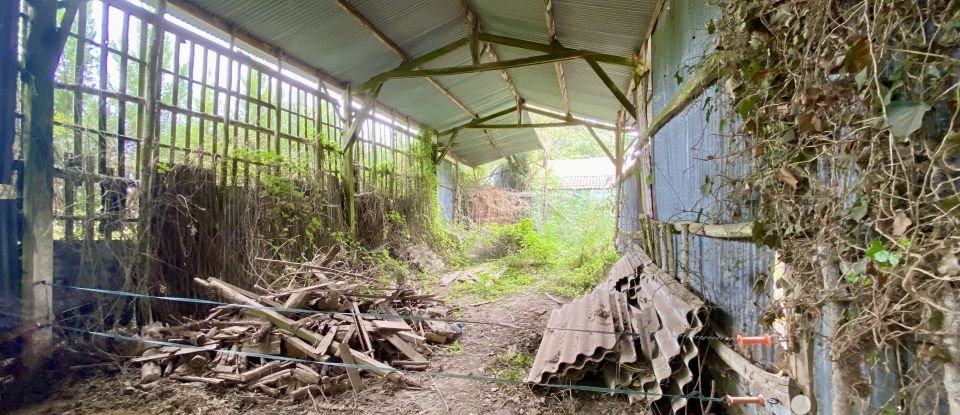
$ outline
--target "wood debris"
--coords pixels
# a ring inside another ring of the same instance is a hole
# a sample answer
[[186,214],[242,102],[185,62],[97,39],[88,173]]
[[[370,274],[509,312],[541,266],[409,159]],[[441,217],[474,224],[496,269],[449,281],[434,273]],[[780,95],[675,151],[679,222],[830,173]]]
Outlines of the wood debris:
[[420,386],[402,374],[407,370],[426,370],[430,367],[428,343],[446,343],[459,336],[459,328],[447,322],[429,319],[447,317],[449,310],[437,299],[410,289],[366,289],[362,283],[353,284],[341,281],[322,281],[305,286],[255,293],[214,278],[194,280],[207,289],[212,297],[234,304],[214,308],[205,319],[171,327],[151,327],[149,333],[142,333],[143,338],[181,344],[185,347],[151,347],[130,361],[141,364],[141,384],[145,385],[163,378],[187,382],[224,385],[262,393],[277,398],[297,400],[312,395],[329,395],[351,390],[359,392],[364,389],[364,374],[377,376],[403,385]]

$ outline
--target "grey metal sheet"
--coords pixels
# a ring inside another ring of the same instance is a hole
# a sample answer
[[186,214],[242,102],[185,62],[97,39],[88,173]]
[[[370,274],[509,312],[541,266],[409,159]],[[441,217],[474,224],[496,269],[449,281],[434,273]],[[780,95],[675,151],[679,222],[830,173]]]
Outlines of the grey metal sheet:
[[422,55],[466,36],[465,26],[459,3],[455,1],[413,0],[348,0],[349,3],[371,22],[375,22],[377,28],[397,44],[409,55],[413,57]]
[[553,0],[553,10],[558,39],[564,46],[581,49],[585,49],[622,56],[630,56],[637,52],[642,45],[643,37],[647,30],[656,2],[629,0],[608,0],[604,1],[588,0]]
[[[346,83],[357,84],[398,65],[402,60],[331,0],[280,0],[269,2],[257,0],[186,0],[227,23],[264,41]],[[639,45],[655,0],[564,0],[555,2],[554,11],[560,41],[571,47],[590,49],[627,56]],[[466,35],[466,25],[458,2],[422,0],[346,0],[411,57],[420,56]],[[441,130],[466,122],[470,116],[424,80],[390,80],[381,92],[380,101],[428,127]],[[484,32],[544,43],[548,42],[543,0],[468,0]],[[584,63],[565,62],[573,115],[613,122],[619,104]],[[497,71],[478,74],[438,77],[438,81],[472,111],[482,115],[513,102],[513,98]],[[533,105],[558,111],[563,111],[556,74],[551,63],[533,67],[508,70],[523,97]],[[432,68],[468,63],[466,47],[427,65]],[[615,81],[625,87],[629,76],[629,68],[607,67]],[[509,52],[506,47],[496,46],[503,58],[530,56],[530,51]],[[539,144],[533,145],[535,134],[530,131],[526,144],[510,151],[539,148]]]
[[397,55],[389,51],[351,17],[332,1],[283,0],[267,2],[256,0],[189,0],[190,2],[236,26],[238,30],[245,31],[256,37],[280,48],[338,79],[352,83],[359,83],[380,72],[397,66],[401,61]]
[[646,393],[647,403],[668,406],[675,414],[686,406],[686,399],[676,397],[688,390],[688,385],[696,379],[690,367],[699,351],[692,339],[704,328],[700,316],[704,308],[704,302],[661,269],[635,245],[631,245],[619,262],[613,266],[607,279],[582,298],[569,303],[552,313],[527,381],[556,383],[573,381],[601,369],[609,387],[639,387]]
[[483,32],[518,38],[530,41],[545,43],[549,41],[547,31],[543,0],[468,0],[468,3],[477,16]]

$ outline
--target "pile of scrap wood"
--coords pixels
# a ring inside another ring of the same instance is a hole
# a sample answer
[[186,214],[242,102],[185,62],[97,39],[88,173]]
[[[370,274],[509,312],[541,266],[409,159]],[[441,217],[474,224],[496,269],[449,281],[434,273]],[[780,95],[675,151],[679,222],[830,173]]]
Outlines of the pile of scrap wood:
[[351,388],[358,391],[364,388],[361,374],[366,373],[405,385],[416,386],[415,382],[403,374],[410,370],[426,370],[430,363],[423,353],[429,353],[429,343],[445,343],[458,336],[459,328],[446,322],[430,319],[446,317],[448,310],[435,298],[406,289],[381,289],[377,291],[344,282],[330,282],[270,293],[256,294],[214,278],[195,280],[221,301],[232,304],[214,308],[205,319],[171,327],[147,326],[140,335],[145,338],[186,345],[191,347],[155,346],[146,341],[148,349],[132,361],[141,364],[141,385],[148,385],[163,377],[190,382],[230,385],[276,397],[298,398],[335,394]]

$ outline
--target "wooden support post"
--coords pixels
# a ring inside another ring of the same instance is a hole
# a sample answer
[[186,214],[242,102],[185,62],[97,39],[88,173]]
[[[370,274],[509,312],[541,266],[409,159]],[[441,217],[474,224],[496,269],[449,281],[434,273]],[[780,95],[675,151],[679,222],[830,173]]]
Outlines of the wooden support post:
[[613,161],[615,172],[615,196],[614,210],[615,216],[615,227],[614,240],[615,244],[620,239],[621,227],[620,222],[622,211],[622,202],[621,198],[622,192],[622,184],[620,179],[623,156],[623,144],[622,146],[624,132],[622,118],[622,112],[618,112],[617,121],[617,127],[615,133],[615,157]]
[[[159,144],[159,108],[161,77],[159,72],[162,59],[164,14],[166,9],[166,0],[159,0],[155,17],[153,21],[154,29],[150,44],[149,54],[146,58],[146,72],[145,111],[146,119],[139,134],[141,138],[139,175],[141,179],[138,230],[139,241],[138,246],[138,274],[140,285],[146,285],[153,267],[153,244],[150,225],[153,209],[152,190],[157,170],[156,164],[160,157]],[[150,318],[150,302],[145,300],[140,302],[142,316]]]
[[356,235],[356,219],[355,186],[353,152],[353,144],[350,139],[356,130],[356,122],[353,117],[352,104],[353,95],[352,89],[349,85],[345,91],[343,106],[345,122],[344,127],[344,133],[341,137],[340,141],[345,143],[342,152],[340,171],[342,192],[344,196],[345,214],[348,227],[352,235]]
[[[0,120],[4,120],[0,124],[0,184],[12,184],[12,176],[14,156],[13,146],[15,133],[15,116],[17,101],[17,92],[15,87],[18,74],[17,62],[18,58],[17,53],[20,2],[18,0],[2,2],[0,6],[0,46],[4,55],[0,55],[0,85],[5,85],[0,90]],[[7,236],[0,236],[1,239]],[[4,255],[1,251],[0,255]]]
[[30,3],[29,23],[24,47],[23,98],[24,127],[22,149],[24,155],[23,184],[23,207],[24,223],[22,245],[23,269],[22,283],[23,297],[23,319],[31,324],[43,325],[29,335],[24,350],[24,363],[30,371],[39,369],[53,342],[52,328],[46,325],[53,319],[53,302],[51,285],[42,282],[50,282],[53,275],[53,185],[54,158],[53,149],[54,76],[66,39],[77,13],[79,2],[69,2],[58,28],[57,21],[57,0],[35,0]]

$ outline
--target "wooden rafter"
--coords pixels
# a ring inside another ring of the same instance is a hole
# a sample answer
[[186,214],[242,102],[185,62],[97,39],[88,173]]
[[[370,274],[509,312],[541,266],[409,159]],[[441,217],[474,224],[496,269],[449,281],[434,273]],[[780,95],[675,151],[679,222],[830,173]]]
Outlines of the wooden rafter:
[[[564,113],[568,115],[571,115],[570,103],[563,66],[562,62],[555,62],[555,67]],[[544,0],[544,9],[549,41],[551,45],[558,45],[557,33],[555,20],[553,14],[553,0]]]
[[442,132],[438,133],[438,135],[444,135],[453,133],[461,129],[469,128],[469,126],[477,124],[498,118],[516,111],[518,107],[512,106],[508,108],[495,113],[480,117],[456,127],[451,128]]
[[435,160],[435,164],[438,165],[441,163],[451,148],[456,144],[456,140],[459,132],[459,130],[454,131],[447,144],[441,151],[437,156]]
[[526,105],[522,108],[528,112],[537,114],[563,121],[570,120],[578,121],[582,125],[591,127],[597,129],[609,130],[612,131],[615,127],[595,122],[574,117],[567,117]]
[[[410,57],[404,50],[357,10],[344,0],[335,0],[339,7],[352,17],[365,29],[369,32],[383,45],[401,58],[403,62],[407,62],[412,61]],[[455,96],[446,88],[433,78],[427,76],[426,81],[459,108],[473,118],[477,115],[463,102]],[[416,69],[420,65],[416,65],[411,68]]]
[[549,123],[537,123],[515,124],[478,124],[467,126],[466,129],[519,129],[542,128],[573,127],[585,125],[582,122],[574,120],[569,121],[564,121]]
[[599,136],[594,130],[591,126],[585,126],[598,145],[610,160],[612,163],[616,164],[616,159],[615,157],[608,148],[602,141]]
[[498,153],[503,159],[507,159],[507,156],[502,150],[491,135],[489,133],[487,130],[483,130],[483,131],[485,135],[488,139],[491,145]]
[[625,57],[592,51],[568,48],[558,44],[547,44],[481,32],[479,36],[481,42],[496,44],[547,53],[575,51],[580,51],[590,55],[599,62],[618,65],[622,66],[635,67],[638,63],[635,57]]
[[[467,23],[468,32],[475,33],[479,46],[479,41],[483,41],[484,34],[482,32],[479,20],[476,15],[469,6],[466,0],[460,0],[461,8]],[[514,96],[516,100],[522,103],[525,101],[520,94],[514,82],[504,69],[499,71],[501,77],[508,88]],[[499,62],[500,60],[498,56],[491,46],[486,48],[489,58],[494,62]],[[476,26],[476,32],[472,29]],[[477,23],[474,25],[471,22]]]
[[478,65],[470,65],[440,68],[405,70],[393,70],[385,72],[358,86],[358,90],[366,89],[373,84],[392,79],[414,78],[455,75],[491,71],[502,71],[509,68],[523,67],[574,59],[586,57],[585,53],[580,51],[554,53],[522,58],[483,63]]
[[584,58],[589,65],[594,71],[605,85],[627,111],[634,119],[637,119],[637,113],[636,108],[633,104],[603,69],[595,59],[589,56]]

